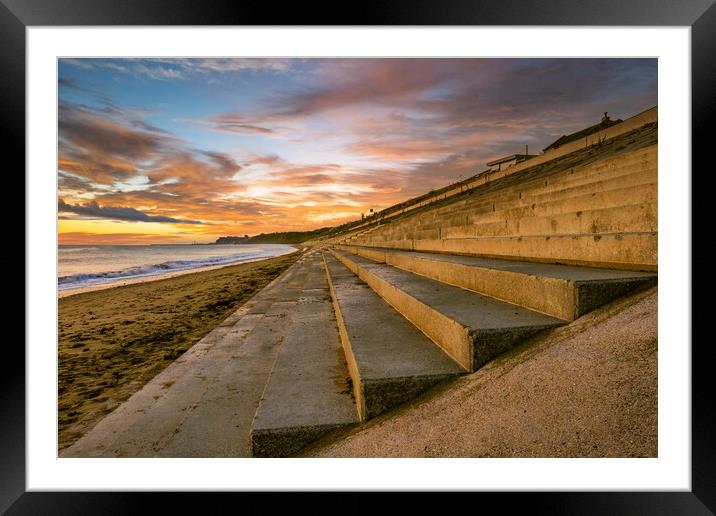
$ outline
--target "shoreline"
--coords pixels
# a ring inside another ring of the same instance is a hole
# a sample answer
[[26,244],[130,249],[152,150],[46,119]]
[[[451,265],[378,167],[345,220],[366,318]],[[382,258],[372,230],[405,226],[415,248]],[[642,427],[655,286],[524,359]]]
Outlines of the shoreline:
[[228,264],[212,265],[188,269],[172,271],[161,274],[153,274],[149,275],[123,279],[111,282],[67,289],[63,290],[57,290],[57,298],[61,299],[88,292],[103,290],[130,285],[142,284],[165,279],[170,279],[188,274],[208,271],[266,260],[290,255],[300,251],[300,248],[295,245],[289,245],[294,249],[274,256],[256,258]]

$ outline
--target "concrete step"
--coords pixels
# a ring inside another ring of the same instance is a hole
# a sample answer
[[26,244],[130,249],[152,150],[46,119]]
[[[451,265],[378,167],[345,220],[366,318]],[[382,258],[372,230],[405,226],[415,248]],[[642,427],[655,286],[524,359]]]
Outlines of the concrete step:
[[[446,215],[444,220],[450,221],[454,218],[459,223],[462,216],[466,216],[468,221],[476,221],[486,217],[493,217],[497,219],[509,218],[531,210],[536,214],[545,214],[571,212],[580,210],[602,208],[624,204],[632,204],[649,200],[656,201],[657,179],[656,173],[631,176],[627,180],[621,177],[619,181],[598,182],[588,185],[572,187],[556,192],[534,196],[525,194],[520,198],[504,200],[490,198],[478,199],[471,205],[467,205]],[[581,207],[573,207],[585,202],[588,204]],[[645,200],[641,194],[651,197]]]
[[573,185],[563,185],[559,183],[550,183],[549,187],[544,187],[545,182],[549,183],[553,178],[545,178],[536,183],[534,179],[532,183],[543,187],[530,188],[528,183],[511,186],[498,191],[490,192],[434,210],[431,214],[426,213],[414,220],[422,224],[428,224],[437,222],[450,224],[454,217],[456,222],[460,223],[461,217],[492,212],[498,212],[555,201],[564,200],[596,192],[600,193],[656,183],[658,179],[656,165],[652,168],[637,170],[626,168],[619,176],[603,178],[597,177],[584,179],[581,183]]
[[515,186],[515,189],[523,194],[538,195],[611,179],[625,178],[633,174],[656,169],[657,165],[657,151],[654,147],[649,149],[641,149],[637,152],[627,156],[622,156],[618,158],[602,160],[582,166],[577,166],[560,170],[555,172],[537,175],[526,180]]
[[[535,204],[574,197],[595,192],[604,192],[626,188],[633,188],[648,184],[657,183],[658,179],[658,172],[655,164],[651,169],[634,171],[626,175],[585,182],[581,184],[562,187],[554,184],[555,188],[542,193],[533,192],[529,191],[525,192],[521,192],[520,202],[522,205]],[[500,208],[506,204],[502,200],[495,208]]]
[[656,147],[641,150],[634,154],[633,159],[625,160],[624,158],[605,160],[581,167],[577,167],[555,174],[525,182],[524,187],[520,188],[521,192],[537,195],[564,188],[578,186],[604,180],[628,176],[638,171],[653,170],[657,168],[658,155]]
[[370,419],[391,408],[415,397],[439,382],[466,372],[460,366],[413,325],[380,297],[364,282],[331,255],[324,254],[325,264],[342,342],[351,376],[359,417],[362,421]]
[[656,271],[658,267],[658,233],[654,232],[641,233],[581,234],[570,235],[519,237],[491,237],[424,240],[401,239],[393,240],[370,239],[359,244],[365,246],[485,257],[540,262],[640,271]]
[[[563,222],[568,220],[564,217],[574,216],[574,222],[581,227],[586,219],[579,220],[577,216],[589,211],[599,210],[618,209],[639,204],[645,205],[655,213],[658,199],[658,187],[655,182],[613,190],[598,191],[536,204],[521,204],[514,202],[505,205],[505,209],[501,209],[496,204],[481,202],[470,208],[465,206],[459,211],[445,216],[443,221],[422,222],[418,218],[397,222],[365,237],[355,239],[353,243],[370,245],[371,239],[381,241],[408,239],[427,240],[445,238],[463,238],[475,236],[490,236],[523,235],[519,232],[510,231],[506,221],[517,221],[529,217],[553,217],[564,215]],[[597,232],[637,232],[654,231],[653,216],[646,216],[638,226],[630,227],[626,223],[620,226],[611,224],[610,229],[604,229]],[[567,231],[544,231],[539,234],[591,233],[591,229],[587,227],[580,230],[574,229]],[[468,227],[485,223],[485,231],[478,235],[477,228],[472,229]],[[533,231],[523,236],[536,235]],[[620,221],[617,216],[611,220]],[[590,221],[588,226],[597,221]],[[608,212],[601,211],[602,216]]]
[[521,218],[517,220],[517,227],[512,229],[511,234],[524,236],[570,234],[637,232],[658,232],[658,206],[656,202],[641,202],[643,203],[613,207],[579,210],[574,212],[545,216]]
[[556,194],[555,199],[569,193],[579,187],[587,188],[591,184],[597,190],[607,190],[633,184],[635,175],[645,174],[653,176],[655,182],[657,177],[656,150],[636,153],[632,159],[625,162],[623,158],[602,161],[582,167],[567,169],[560,172],[526,180],[520,183],[459,200],[446,206],[442,206],[421,215],[426,218],[420,222],[449,221],[451,216],[459,216],[470,212],[470,210],[486,208],[480,211],[491,211],[493,203],[522,204],[530,204],[544,200],[538,196],[549,194]]
[[[483,237],[471,239],[412,240],[412,250],[436,252],[498,258],[523,259],[527,261],[533,261],[605,268],[644,271],[657,271],[658,233],[629,233],[554,235],[523,237]],[[385,243],[385,247],[398,247],[394,241]]]
[[656,285],[658,275],[650,273],[528,262],[420,252],[410,252],[340,245],[339,249],[400,268],[441,282],[460,287],[541,312],[561,319],[570,321],[616,298],[638,289]]
[[292,455],[315,440],[329,432],[358,422],[357,410],[348,381],[349,373],[342,347],[322,259],[320,253],[314,253],[307,257],[304,266],[307,272],[307,277],[296,303],[289,312],[290,322],[280,333],[282,342],[252,425],[251,436],[251,448],[253,457],[284,457]]
[[[354,243],[369,245],[371,240],[379,239],[383,241],[406,239],[427,240],[445,238],[465,238],[479,235],[468,227],[480,224],[491,225],[497,228],[506,227],[506,221],[519,221],[532,217],[554,217],[562,215],[573,215],[576,223],[581,224],[577,219],[583,213],[596,210],[621,209],[638,204],[647,205],[648,210],[656,210],[658,199],[658,187],[655,183],[641,186],[638,190],[630,188],[587,194],[576,197],[496,211],[481,212],[477,210],[466,217],[467,223],[463,226],[445,226],[441,228],[424,229],[413,221],[406,221],[402,224],[381,232],[372,233],[368,238],[356,239]],[[624,226],[619,232],[641,232],[648,231],[643,225],[637,228]],[[453,216],[453,221],[463,220]],[[448,227],[465,229],[447,229]],[[571,233],[563,230],[562,234]],[[650,215],[647,220],[653,220]],[[546,231],[543,235],[550,235]],[[619,211],[613,212],[618,215]]]
[[[438,233],[440,238],[471,238],[485,236],[524,236],[630,232],[655,232],[658,228],[658,212],[656,203],[642,203],[636,204],[590,210],[583,210],[555,215],[535,216],[533,209],[525,210],[524,217],[487,217],[491,219],[458,226],[450,226],[441,228]],[[423,229],[415,232],[415,239],[424,234],[431,234]]]
[[356,241],[360,239],[363,239],[375,231],[381,229],[381,226],[375,225],[369,228],[360,230],[346,235],[338,238],[339,241],[346,242]]
[[473,372],[492,358],[511,348],[519,342],[541,331],[563,324],[559,319],[427,278],[364,257],[333,250],[334,256],[426,335],[464,368]]
[[[581,149],[576,153],[572,153],[571,158],[563,155],[550,155],[550,157],[540,157],[525,163],[526,168],[518,179],[522,186],[536,187],[540,181],[535,178],[548,180],[548,187],[550,181],[559,181],[568,174],[576,178],[580,170],[587,174],[599,174],[605,167],[620,168],[631,166],[642,168],[648,165],[649,160],[655,161],[658,150],[656,142],[656,129],[645,139],[636,144],[634,141],[623,142],[621,147],[610,149],[617,152],[609,157],[600,155],[600,151],[593,149]],[[483,177],[473,182],[471,186],[480,186],[478,195],[484,195],[499,190],[509,195],[515,183],[503,190],[503,184],[488,183],[486,190],[481,187],[485,186]],[[408,211],[416,208],[428,205],[435,201],[445,199],[447,194],[441,194],[409,206]],[[509,181],[509,171],[490,175],[493,181],[501,175],[508,174],[507,180]],[[454,188],[448,196],[465,191],[461,188]],[[393,212],[393,215],[406,211],[401,209]],[[435,206],[433,210],[441,210],[442,206]],[[547,163],[552,159],[559,158],[553,163]]]
[[586,164],[560,164],[553,170],[547,169],[528,174],[517,183],[507,185],[499,184],[492,185],[474,192],[474,196],[457,199],[448,206],[436,206],[429,210],[414,214],[420,217],[420,223],[427,223],[442,219],[454,210],[460,210],[463,203],[472,204],[489,198],[490,203],[501,202],[512,203],[521,199],[524,195],[545,193],[562,190],[569,185],[577,186],[581,183],[585,184],[610,178],[615,179],[621,176],[627,176],[647,170],[656,173],[656,162],[658,158],[658,146],[654,144],[608,158],[599,159]]

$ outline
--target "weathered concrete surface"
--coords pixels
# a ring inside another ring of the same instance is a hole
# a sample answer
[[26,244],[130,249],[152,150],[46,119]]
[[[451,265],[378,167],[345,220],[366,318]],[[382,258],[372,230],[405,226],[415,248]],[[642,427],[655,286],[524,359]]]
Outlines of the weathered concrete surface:
[[359,256],[333,250],[335,257],[353,272],[399,312],[445,351],[464,368],[469,371],[474,371],[495,356],[509,349],[519,342],[539,332],[563,324],[560,320],[553,317],[460,288],[445,284],[381,263]]
[[423,252],[412,252],[341,245],[337,248],[400,268],[438,281],[470,290],[525,307],[565,320],[571,320],[603,304],[638,288],[656,285],[657,275],[653,273],[636,272],[521,261],[484,258]]
[[648,128],[618,146],[614,143],[527,169],[437,204],[412,210],[410,214],[393,218],[361,234],[353,234],[350,243],[367,246],[528,260],[622,269],[652,271],[657,270],[658,232],[658,149],[655,128]]
[[443,380],[454,377],[465,372],[457,363],[382,299],[354,274],[326,252],[324,257],[336,315],[361,420],[370,419],[389,409],[414,397]]
[[250,425],[276,356],[276,352],[288,322],[287,314],[292,312],[306,279],[305,258],[301,258],[297,264],[287,270],[219,326],[105,418],[91,431],[60,454],[65,457],[248,457]]
[[454,381],[373,420],[361,428],[306,450],[305,456],[326,457],[657,457],[657,292],[655,288],[618,300],[544,336],[538,336],[491,362],[477,372]]
[[513,259],[549,263],[555,263],[641,271],[656,271],[658,266],[658,233],[639,233],[593,234],[521,237],[491,237],[468,239],[455,239],[421,240],[403,239],[380,242],[371,241],[368,245],[398,249],[470,255],[476,256]]
[[282,457],[289,456],[326,433],[358,422],[358,415],[348,382],[349,374],[344,356],[321,254],[314,251],[308,253],[302,266],[306,276],[296,303],[290,310],[288,326],[281,332],[282,342],[275,363],[254,419],[251,432],[252,457]]
[[497,182],[505,181],[513,176],[521,176],[538,168],[540,174],[553,163],[590,162],[596,154],[614,154],[633,151],[656,142],[657,138],[658,107],[654,107],[609,128],[590,135],[584,139],[572,142],[550,150],[541,155],[500,171],[483,173],[467,181],[433,194],[428,194],[416,202],[409,202],[407,207],[395,209],[384,215],[380,214],[374,219],[355,227],[350,234],[355,234],[378,221],[383,222],[443,200],[461,196],[466,191],[485,187]]

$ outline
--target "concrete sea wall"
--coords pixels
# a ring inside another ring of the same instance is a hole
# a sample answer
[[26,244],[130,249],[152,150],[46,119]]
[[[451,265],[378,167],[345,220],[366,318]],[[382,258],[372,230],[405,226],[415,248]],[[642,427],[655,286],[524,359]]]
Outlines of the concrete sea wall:
[[658,240],[658,148],[655,123],[626,134],[622,132],[612,139],[595,136],[597,142],[565,154],[547,159],[547,154],[511,169],[466,192],[423,206],[352,233],[342,241],[352,245],[504,258],[632,270],[656,271]]

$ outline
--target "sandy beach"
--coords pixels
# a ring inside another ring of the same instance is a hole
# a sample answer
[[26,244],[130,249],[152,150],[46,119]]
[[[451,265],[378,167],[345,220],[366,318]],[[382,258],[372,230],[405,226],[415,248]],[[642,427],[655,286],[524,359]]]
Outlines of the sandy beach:
[[67,447],[210,331],[252,296],[297,260],[299,252],[274,258],[177,274],[173,277],[120,286],[70,295],[59,298],[58,401],[59,449]]

